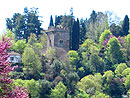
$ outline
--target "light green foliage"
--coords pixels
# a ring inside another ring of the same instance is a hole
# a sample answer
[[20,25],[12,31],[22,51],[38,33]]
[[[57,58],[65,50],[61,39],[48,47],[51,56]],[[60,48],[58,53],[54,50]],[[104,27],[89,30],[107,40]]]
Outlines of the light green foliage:
[[110,37],[108,36],[113,34],[109,31],[111,30],[105,30],[101,35],[99,39],[99,42],[102,47],[103,42],[107,39]]
[[99,40],[99,38],[101,34],[104,30],[108,28],[107,26],[106,28],[108,21],[107,22],[107,17],[104,13],[100,12],[96,13],[97,12],[93,11],[88,21],[87,26],[87,31],[86,36],[94,42],[96,42],[96,44]]
[[98,45],[90,40],[91,39],[86,39],[84,43],[81,45],[80,49],[79,49],[82,55],[83,60],[82,61],[83,65],[87,65],[88,59],[89,61],[89,56],[93,53],[99,53],[99,49],[97,47]]
[[11,31],[8,29],[7,29],[5,34],[5,38],[11,38],[11,40],[15,40],[15,34]]
[[34,80],[35,79],[28,80],[24,80],[18,79],[14,81],[14,84],[17,86],[21,86],[27,88],[28,88],[29,91],[31,95],[31,98],[39,98],[39,92],[38,94],[39,86],[39,82]]
[[59,82],[54,89],[51,89],[51,96],[50,94],[51,98],[65,98],[65,94],[67,90],[66,86],[61,82]]
[[110,83],[114,77],[114,73],[110,70],[109,70],[105,72],[103,76],[103,78],[105,78],[108,83]]
[[88,94],[84,91],[83,90],[79,90],[79,91],[76,97],[74,98],[89,98],[89,94]]
[[33,46],[33,44],[37,42],[37,40],[36,35],[31,33],[29,38],[28,43],[29,46]]
[[105,94],[98,91],[97,90],[96,94],[91,97],[92,98],[110,98],[110,96]]
[[130,74],[128,75],[127,75],[125,79],[125,83],[124,84],[128,91],[130,88]]
[[118,64],[118,65],[115,71],[115,72],[117,76],[122,77],[123,75],[123,71],[128,68],[126,64],[125,63],[122,63]]
[[5,35],[4,34],[5,38],[10,38],[12,43],[12,45],[10,49],[10,50],[14,50],[15,46],[15,34],[11,31],[8,29],[7,28]]
[[125,76],[129,75],[130,71],[130,68],[125,68],[127,69],[123,70],[122,75],[122,76],[126,77]]
[[44,47],[42,48],[46,47],[47,43],[47,34],[45,32],[44,34],[40,36],[39,43]]
[[48,51],[47,52],[46,56],[50,61],[52,58],[56,58],[56,53],[55,48],[50,48],[46,50]]
[[40,44],[42,43],[34,43],[32,47],[34,50],[36,54],[38,54],[39,57],[41,57],[42,53],[42,48],[44,47]]
[[[82,78],[77,84],[78,89],[82,90],[88,93],[91,93],[91,89],[94,89],[94,93],[96,89],[97,90],[100,91],[102,87],[102,81],[103,83],[102,79],[102,75],[98,73],[96,74],[93,76],[94,75],[89,75]],[[92,90],[92,92],[93,92],[93,91]]]
[[14,50],[19,53],[22,54],[24,50],[24,49],[27,45],[25,40],[18,40],[14,45]]
[[126,55],[128,62],[130,59],[130,35],[129,33],[126,37],[125,43],[126,51]]
[[102,58],[97,55],[99,54],[93,54],[95,53],[91,54],[89,62],[90,62],[90,67],[91,65],[90,69],[93,71],[102,73],[104,68],[104,62]]
[[28,75],[26,76],[31,78],[30,75],[34,78],[37,79],[39,76],[42,69],[42,67],[41,63],[40,58],[34,51],[31,47],[27,47],[24,49],[24,53],[22,55],[22,62],[24,65],[24,70],[23,68],[25,75]]
[[77,51],[71,50],[68,52],[69,57],[69,61],[70,63],[74,68],[75,69],[79,61],[79,59]]
[[112,38],[108,41],[107,48],[106,52],[105,52],[107,60],[109,60],[113,63],[111,64],[117,64],[123,61],[122,53],[121,49],[120,51],[121,46],[117,38],[115,37]]
[[41,56],[42,55],[41,51],[43,47],[41,43],[38,43],[38,41],[36,37],[36,35],[31,33],[30,37],[28,41],[28,46],[32,48],[33,48],[34,52],[37,54],[39,55],[37,56]]

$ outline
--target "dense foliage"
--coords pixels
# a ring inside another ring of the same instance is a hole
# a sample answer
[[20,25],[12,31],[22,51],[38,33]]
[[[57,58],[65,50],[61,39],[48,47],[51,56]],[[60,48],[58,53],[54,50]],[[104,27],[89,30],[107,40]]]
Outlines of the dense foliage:
[[[21,62],[17,63],[20,66],[9,74],[10,78],[14,78],[14,82],[9,85],[10,90],[25,91],[25,95],[27,95],[26,90],[22,89],[27,88],[29,92],[29,96],[32,98],[117,98],[130,97],[129,93],[130,93],[130,44],[129,23],[129,19],[127,14],[123,21],[116,22],[111,23],[109,12],[107,14],[100,12],[92,11],[89,19],[81,19],[80,21],[77,17],[77,21],[73,15],[73,9],[70,10],[71,14],[69,15],[61,15],[55,17],[55,24],[51,15],[50,19],[50,23],[49,27],[58,27],[68,28],[70,36],[69,40],[70,50],[66,52],[66,54],[59,56],[59,52],[56,47],[51,47],[47,49],[47,34],[41,31],[40,32],[36,30],[40,30],[40,21],[38,20],[37,9],[35,12],[34,10],[28,11],[26,7],[23,15],[18,13],[14,15],[12,19],[6,19],[8,30],[4,37],[12,38],[13,45],[12,46],[7,52],[14,51],[21,54],[22,58]],[[0,57],[1,60],[5,59],[4,64],[9,65],[7,60],[8,56],[7,53],[4,59],[2,54]],[[0,92],[4,93],[5,90],[0,81]],[[25,33],[18,33],[24,30],[22,27],[27,25],[28,30],[27,28]],[[1,67],[0,71],[4,71],[3,67]],[[26,25],[23,24],[24,20],[25,19]],[[0,74],[0,79],[2,79],[2,74]],[[8,42],[9,40],[4,41],[0,45],[4,42]],[[1,46],[5,48],[7,45]],[[17,64],[13,64],[10,66],[14,66]],[[13,88],[14,84],[17,88]],[[43,34],[38,36],[42,32]],[[7,86],[5,82],[3,83]],[[18,88],[22,86],[23,88]],[[4,50],[0,50],[0,52]]]

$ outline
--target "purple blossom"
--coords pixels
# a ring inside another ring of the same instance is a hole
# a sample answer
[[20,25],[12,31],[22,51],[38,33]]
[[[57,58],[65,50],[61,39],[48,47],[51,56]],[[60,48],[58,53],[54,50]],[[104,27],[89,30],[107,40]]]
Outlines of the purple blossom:
[[[107,48],[107,44],[110,39],[116,36],[112,35],[109,35],[109,38],[105,40],[104,41],[102,44],[104,47],[105,50]],[[120,36],[117,38],[121,45],[123,45],[124,41],[122,40]]]

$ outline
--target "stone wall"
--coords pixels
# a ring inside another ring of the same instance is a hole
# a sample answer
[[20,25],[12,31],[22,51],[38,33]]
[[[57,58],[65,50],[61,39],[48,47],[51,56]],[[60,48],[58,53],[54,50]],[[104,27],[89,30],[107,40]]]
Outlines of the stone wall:
[[56,28],[53,27],[49,28],[49,29],[47,33],[48,36],[47,47],[57,47],[65,49],[67,51],[69,51],[69,30],[66,28]]

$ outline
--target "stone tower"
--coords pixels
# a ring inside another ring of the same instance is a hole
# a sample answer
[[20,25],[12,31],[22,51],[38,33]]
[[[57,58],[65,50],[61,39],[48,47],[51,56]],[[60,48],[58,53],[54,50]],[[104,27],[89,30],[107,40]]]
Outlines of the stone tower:
[[55,47],[62,48],[67,51],[69,51],[69,32],[68,28],[63,28],[62,26],[58,26],[56,27],[53,26],[49,27],[47,32],[46,32],[48,36],[47,44],[47,48],[51,47]]

